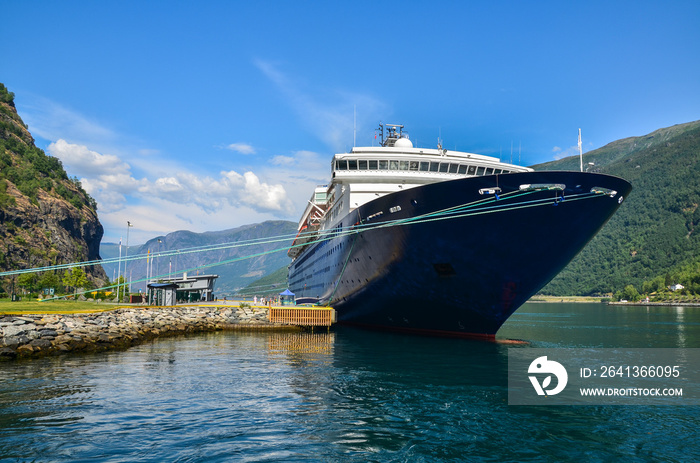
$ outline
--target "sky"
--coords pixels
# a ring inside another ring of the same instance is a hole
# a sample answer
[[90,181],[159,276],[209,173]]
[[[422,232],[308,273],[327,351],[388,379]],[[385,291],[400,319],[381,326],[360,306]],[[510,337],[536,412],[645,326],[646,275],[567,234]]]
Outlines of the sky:
[[70,176],[79,178],[84,188],[96,199],[105,242],[126,240],[128,220],[131,245],[178,230],[217,231],[269,220],[297,220],[316,185],[328,183],[332,156],[358,146],[372,145],[379,122],[404,125],[415,146],[436,147],[439,136],[446,148],[494,156],[518,164],[531,165],[577,154],[578,128],[582,130],[584,152],[622,138],[645,135],[657,129],[700,119],[700,1],[664,1],[370,1],[81,1],[3,0],[0,33],[0,80],[15,96],[16,108],[43,151],[60,159]]

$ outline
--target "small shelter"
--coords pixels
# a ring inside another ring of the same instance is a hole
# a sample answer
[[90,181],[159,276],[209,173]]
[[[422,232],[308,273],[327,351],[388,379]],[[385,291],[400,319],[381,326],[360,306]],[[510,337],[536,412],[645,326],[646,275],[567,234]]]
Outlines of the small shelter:
[[295,305],[295,294],[290,291],[289,289],[285,289],[285,291],[284,291],[279,294],[280,298],[280,305]]
[[[219,275],[190,275],[183,273],[182,279],[172,279],[162,280],[162,284],[174,284],[176,287],[176,297],[172,299],[174,304],[176,301],[187,302],[214,301],[214,292],[214,284]],[[155,287],[156,283],[147,284],[149,289]]]
[[176,304],[176,294],[178,287],[178,285],[174,283],[151,283],[147,285],[150,297],[149,303],[152,305],[163,306],[172,306]]

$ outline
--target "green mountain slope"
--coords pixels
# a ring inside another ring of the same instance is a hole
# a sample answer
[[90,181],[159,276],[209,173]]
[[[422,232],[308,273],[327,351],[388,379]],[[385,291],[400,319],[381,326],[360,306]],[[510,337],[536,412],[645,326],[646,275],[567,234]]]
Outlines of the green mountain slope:
[[[638,288],[646,281],[682,267],[696,264],[700,256],[700,160],[700,120],[659,130],[645,136],[628,138],[611,143],[599,149],[584,154],[584,166],[593,161],[595,171],[618,176],[631,182],[634,190],[610,221],[588,245],[541,293],[555,295],[580,295],[603,294],[618,291],[631,284]],[[538,170],[577,170],[580,166],[578,156],[534,166]]]
[[253,282],[238,291],[238,295],[247,296],[276,296],[287,288],[287,284],[288,266],[286,265],[260,279]]
[[[103,228],[98,219],[95,200],[88,195],[77,178],[69,177],[59,159],[47,155],[35,145],[33,137],[16,110],[13,93],[0,83],[0,249],[0,271],[43,267],[74,262],[99,260],[99,244],[103,234]],[[43,287],[61,288],[60,279],[63,273],[50,271],[16,278],[17,284],[29,292],[34,292]],[[91,266],[84,269],[90,284],[100,287],[106,278],[101,266]],[[9,292],[16,287],[14,277],[0,279],[0,285]]]

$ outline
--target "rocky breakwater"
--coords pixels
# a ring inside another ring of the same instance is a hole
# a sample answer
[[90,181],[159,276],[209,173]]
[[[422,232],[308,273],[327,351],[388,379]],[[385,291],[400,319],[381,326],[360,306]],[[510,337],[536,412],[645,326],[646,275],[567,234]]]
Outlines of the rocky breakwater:
[[27,357],[35,357],[79,351],[94,352],[129,347],[160,336],[187,333],[232,329],[270,327],[267,308],[244,308],[219,306],[207,307],[183,307],[171,308],[124,308],[106,312],[83,314],[20,315],[0,315],[0,360]]

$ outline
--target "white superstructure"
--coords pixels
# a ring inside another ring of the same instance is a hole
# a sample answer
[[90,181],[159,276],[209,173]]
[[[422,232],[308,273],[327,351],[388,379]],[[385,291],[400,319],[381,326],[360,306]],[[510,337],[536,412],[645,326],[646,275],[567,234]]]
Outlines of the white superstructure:
[[[307,232],[334,228],[340,220],[355,209],[370,201],[387,194],[421,185],[467,177],[532,171],[532,169],[502,162],[495,157],[444,149],[439,144],[437,148],[415,148],[401,125],[380,124],[380,147],[355,147],[348,153],[335,154],[331,163],[332,177],[330,185],[317,186],[299,223],[299,235],[296,246],[312,239]],[[290,248],[289,255],[294,258],[304,249],[298,246]],[[388,132],[385,140],[384,135],[385,127]]]

